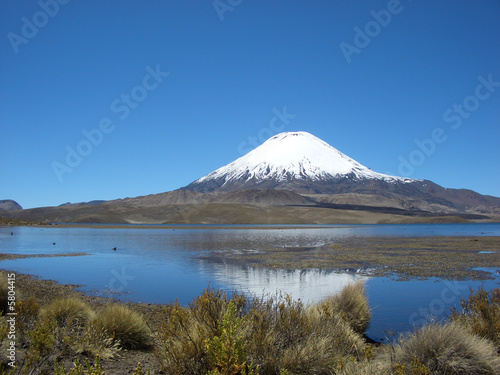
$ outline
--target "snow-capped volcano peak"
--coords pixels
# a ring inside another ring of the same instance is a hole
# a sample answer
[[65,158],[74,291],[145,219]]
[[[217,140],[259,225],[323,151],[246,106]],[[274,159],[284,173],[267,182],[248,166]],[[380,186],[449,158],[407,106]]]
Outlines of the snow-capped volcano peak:
[[347,156],[325,142],[309,133],[301,131],[299,132],[286,132],[275,135],[258,147],[231,163],[218,169],[188,185],[186,189],[209,191],[223,189],[230,186],[248,188],[247,183],[251,183],[252,187],[270,187],[269,182],[279,183],[307,181],[312,182],[323,182],[332,181],[340,178],[384,180],[388,182],[395,181],[403,182],[412,180],[381,174],[373,171]]

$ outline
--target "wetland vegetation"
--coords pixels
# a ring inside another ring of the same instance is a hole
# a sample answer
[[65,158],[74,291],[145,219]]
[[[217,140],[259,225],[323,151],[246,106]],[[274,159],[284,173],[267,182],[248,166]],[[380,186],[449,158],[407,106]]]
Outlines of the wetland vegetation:
[[438,278],[460,280],[478,280],[493,279],[492,273],[479,268],[500,268],[500,237],[447,237],[353,237],[337,239],[333,244],[315,247],[269,247],[258,251],[234,254],[227,252],[210,254],[207,258],[217,261],[244,263],[256,267],[291,269],[299,268],[304,269],[311,268],[348,270],[372,276],[390,276],[401,280],[416,279]]
[[[431,323],[403,336],[393,344],[377,344],[365,336],[371,314],[363,284],[359,282],[348,286],[342,292],[319,303],[307,305],[283,293],[250,299],[239,294],[229,295],[220,290],[208,289],[193,300],[189,307],[182,307],[176,302],[167,305],[127,304],[82,294],[73,288],[19,274],[17,280],[20,289],[16,303],[16,367],[10,367],[7,357],[9,342],[7,316],[2,316],[0,328],[2,371],[6,374],[174,374],[452,374],[498,374],[500,370],[499,343],[500,311],[500,290],[472,292],[469,298],[463,300],[461,308],[455,309],[449,321],[441,324]],[[2,273],[0,307],[7,296],[6,274]]]

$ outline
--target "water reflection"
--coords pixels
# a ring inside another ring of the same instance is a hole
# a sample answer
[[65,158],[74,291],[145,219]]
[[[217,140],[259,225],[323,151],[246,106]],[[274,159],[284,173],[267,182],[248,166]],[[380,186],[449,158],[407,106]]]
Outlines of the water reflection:
[[353,273],[342,273],[320,269],[294,270],[259,268],[229,264],[210,264],[205,261],[200,261],[199,268],[201,272],[211,273],[214,280],[230,289],[241,291],[241,292],[259,297],[265,294],[273,294],[279,290],[291,295],[295,299],[299,299],[306,303],[311,303],[318,302],[328,296],[338,293],[342,288],[348,284],[358,280],[368,281],[369,277]]
[[[280,247],[290,248],[323,246],[356,237],[375,236],[442,236],[447,235],[500,236],[500,224],[428,224],[422,225],[377,225],[298,227],[260,228],[215,228],[206,227],[195,229],[163,228],[154,229],[121,227],[117,228],[40,228],[30,227],[0,228],[0,252],[19,254],[54,254],[84,252],[91,255],[85,257],[37,258],[0,262],[0,268],[32,274],[64,283],[85,285],[84,289],[96,294],[109,295],[126,300],[154,303],[168,303],[176,299],[185,306],[208,285],[230,291],[235,290],[260,296],[280,290],[311,304],[341,290],[346,284],[358,280],[366,280],[369,301],[374,313],[369,334],[376,339],[384,338],[389,330],[397,332],[411,330],[414,323],[422,323],[430,312],[445,317],[451,305],[458,305],[461,297],[467,297],[469,287],[477,288],[482,282],[462,281],[452,287],[441,280],[404,282],[381,278],[370,278],[354,273],[342,273],[318,269],[293,270],[254,268],[236,261],[241,258],[233,255]],[[498,287],[500,275],[496,275],[494,280],[483,282],[486,289]]]

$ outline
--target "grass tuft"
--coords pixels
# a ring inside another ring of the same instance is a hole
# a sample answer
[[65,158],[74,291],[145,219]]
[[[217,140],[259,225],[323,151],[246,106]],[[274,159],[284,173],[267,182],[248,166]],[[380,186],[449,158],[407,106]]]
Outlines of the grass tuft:
[[353,284],[348,285],[338,294],[328,298],[322,303],[326,306],[331,309],[339,312],[351,326],[356,333],[363,334],[367,329],[371,319],[371,313],[364,284],[362,281],[358,281]]
[[326,305],[305,305],[300,301],[294,300],[287,294],[280,294],[266,299],[254,300],[251,305],[247,318],[249,325],[247,336],[248,355],[254,364],[258,366],[262,373],[278,373],[285,370],[291,373],[311,374],[332,372],[338,369],[342,358],[357,357],[361,354],[364,343],[362,339],[340,315],[338,311],[330,308]]
[[493,344],[489,340],[476,336],[455,322],[451,322],[444,325],[440,325],[433,323],[426,325],[414,333],[402,338],[394,348],[393,362],[396,363],[393,367],[396,373],[406,373],[403,369],[412,369],[413,373],[424,374],[496,374],[500,374],[500,358]]
[[46,321],[48,320],[56,322],[57,325],[62,326],[73,324],[80,326],[84,326],[91,321],[94,315],[93,311],[89,305],[83,301],[77,298],[73,298],[60,298],[55,300],[48,305],[40,309],[39,316],[42,321]]
[[118,341],[121,347],[127,349],[149,349],[152,342],[152,338],[151,331],[141,315],[126,306],[118,304],[112,304],[104,307],[97,315],[95,321],[96,327],[100,330],[107,333],[112,339]]

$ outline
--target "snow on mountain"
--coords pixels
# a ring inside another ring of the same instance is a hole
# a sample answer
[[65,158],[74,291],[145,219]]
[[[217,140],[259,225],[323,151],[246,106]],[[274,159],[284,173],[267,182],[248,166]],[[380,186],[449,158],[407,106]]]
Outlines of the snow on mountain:
[[255,184],[270,180],[277,182],[283,182],[295,180],[312,181],[330,181],[341,178],[382,180],[386,182],[411,182],[415,180],[387,175],[375,172],[359,163],[310,133],[302,132],[286,132],[277,134],[255,149],[231,163],[216,170],[192,183],[193,186],[218,181],[213,187],[222,188],[229,183],[251,181]]

